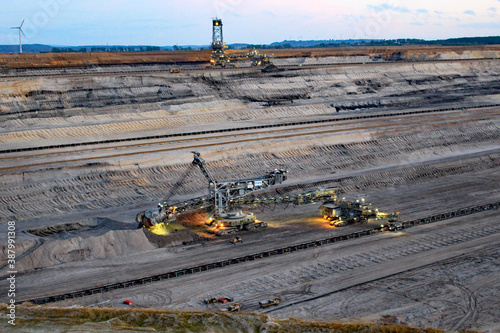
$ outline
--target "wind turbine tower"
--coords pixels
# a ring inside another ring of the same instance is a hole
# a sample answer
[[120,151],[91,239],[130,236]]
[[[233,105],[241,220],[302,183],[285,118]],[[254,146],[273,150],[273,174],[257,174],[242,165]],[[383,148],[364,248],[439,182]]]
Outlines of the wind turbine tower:
[[19,52],[22,53],[22,38],[21,33],[25,37],[27,38],[23,31],[22,32],[22,27],[24,23],[25,19],[24,18],[20,26],[18,27],[13,27],[10,29],[18,29],[19,31]]

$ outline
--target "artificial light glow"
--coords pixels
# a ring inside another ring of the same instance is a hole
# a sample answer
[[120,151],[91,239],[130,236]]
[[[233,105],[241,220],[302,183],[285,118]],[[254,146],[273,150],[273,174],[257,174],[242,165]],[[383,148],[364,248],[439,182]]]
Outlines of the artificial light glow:
[[163,236],[170,234],[169,230],[167,228],[168,223],[161,223],[149,228],[148,229],[148,230],[155,234]]

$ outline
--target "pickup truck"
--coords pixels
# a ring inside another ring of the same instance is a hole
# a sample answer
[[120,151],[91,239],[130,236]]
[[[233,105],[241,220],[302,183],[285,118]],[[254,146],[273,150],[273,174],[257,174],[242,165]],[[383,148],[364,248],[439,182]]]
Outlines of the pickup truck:
[[218,299],[217,301],[217,298],[211,297],[209,298],[204,299],[204,303],[206,304],[210,304],[217,303]]
[[218,302],[222,303],[231,302],[233,301],[233,298],[232,297],[224,296],[226,297],[222,297],[218,299]]

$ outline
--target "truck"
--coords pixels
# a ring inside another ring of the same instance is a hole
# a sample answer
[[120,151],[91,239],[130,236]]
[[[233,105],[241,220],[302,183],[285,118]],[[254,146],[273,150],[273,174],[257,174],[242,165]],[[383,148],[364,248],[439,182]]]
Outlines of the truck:
[[224,296],[226,297],[220,297],[218,300],[218,302],[222,303],[231,302],[233,301],[233,298],[228,296]]
[[217,303],[218,301],[218,299],[214,297],[210,297],[205,299],[204,298],[204,303],[206,304],[210,304]]
[[242,306],[240,305],[242,304],[237,303],[233,303],[232,305],[227,308],[227,311],[231,312],[235,312],[240,310]]
[[277,305],[281,303],[281,299],[277,297],[274,298],[270,300],[264,301],[259,302],[259,306],[262,308],[266,308],[273,305]]

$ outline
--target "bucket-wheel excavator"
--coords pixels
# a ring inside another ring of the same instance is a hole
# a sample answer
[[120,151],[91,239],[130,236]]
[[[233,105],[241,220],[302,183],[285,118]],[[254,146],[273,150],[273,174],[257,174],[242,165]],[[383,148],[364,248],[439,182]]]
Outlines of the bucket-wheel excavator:
[[[156,209],[144,211],[137,215],[137,220],[141,226],[150,228],[161,223],[167,223],[174,220],[178,214],[207,207],[212,207],[212,212],[206,220],[207,225],[210,227],[209,231],[218,235],[224,235],[237,232],[241,230],[249,230],[266,227],[266,223],[256,220],[254,214],[248,213],[244,213],[240,210],[235,210],[232,204],[235,200],[253,192],[266,189],[273,185],[280,184],[287,179],[287,171],[283,169],[276,169],[267,173],[263,176],[251,178],[219,181],[214,178],[206,167],[205,162],[198,152],[193,152],[193,160],[192,165],[197,165],[200,169],[208,182],[209,195],[200,197],[170,205],[166,202],[158,204]],[[181,185],[189,172],[189,169],[173,188],[174,191]],[[173,192],[171,191],[168,196],[167,201],[173,193]]]
[[209,228],[208,231],[220,236],[237,232],[241,230],[249,230],[267,227],[266,223],[257,220],[253,213],[245,213],[236,207],[243,205],[272,205],[276,204],[297,205],[316,203],[322,203],[320,210],[325,219],[329,220],[332,226],[338,227],[354,223],[365,223],[371,220],[381,220],[386,219],[390,222],[396,221],[399,213],[388,214],[380,212],[376,209],[359,201],[353,202],[338,199],[337,194],[341,191],[337,188],[318,189],[298,194],[289,194],[261,197],[255,195],[256,192],[270,188],[287,180],[287,170],[281,169],[276,169],[259,177],[230,180],[216,180],[207,168],[205,162],[198,152],[193,152],[193,158],[191,166],[198,166],[208,182],[208,194],[185,201],[172,204],[167,203],[189,175],[191,168],[189,168],[175,184],[167,195],[166,200],[154,209],[141,212],[136,216],[140,227],[153,228],[162,223],[167,224],[176,219],[177,215],[201,209],[205,209],[210,212],[206,218],[206,224]]

